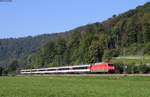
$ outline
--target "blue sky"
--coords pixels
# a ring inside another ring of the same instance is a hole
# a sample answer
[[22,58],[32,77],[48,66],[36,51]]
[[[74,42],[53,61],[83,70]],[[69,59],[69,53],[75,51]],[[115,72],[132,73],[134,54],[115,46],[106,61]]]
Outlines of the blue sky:
[[70,30],[79,26],[81,26],[89,23],[100,22],[105,20],[110,17],[114,14],[119,14],[129,10],[129,9],[133,9],[137,7],[138,5],[142,5],[150,0],[13,0],[13,2],[0,2],[0,38],[21,37],[31,35],[33,36],[41,34],[48,33],[62,32]]

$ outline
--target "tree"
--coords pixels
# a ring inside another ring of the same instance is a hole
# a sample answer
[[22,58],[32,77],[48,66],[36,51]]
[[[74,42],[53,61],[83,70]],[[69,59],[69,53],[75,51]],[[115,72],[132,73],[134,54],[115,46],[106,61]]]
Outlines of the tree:
[[145,45],[143,49],[145,54],[150,55],[150,43],[149,43],[145,44]]
[[64,55],[67,48],[66,41],[63,37],[58,37],[58,39],[56,41],[56,49],[55,62],[56,62],[58,66],[60,66],[64,64]]
[[52,41],[48,41],[50,42],[46,43],[42,49],[42,56],[44,60],[44,65],[46,66],[48,64],[53,62],[54,58],[54,57],[56,54],[56,52],[55,47],[56,47],[54,42]]
[[112,56],[111,54],[111,50],[106,49],[105,51],[104,49],[103,61],[109,62]]
[[145,44],[146,42],[150,42],[150,23],[149,16],[150,18],[150,13],[145,13],[142,19],[143,27],[143,36]]
[[0,76],[2,76],[3,70],[2,66],[1,68],[0,66]]
[[77,60],[78,58],[79,62],[84,63],[86,63],[90,61],[89,50],[90,50],[89,47],[91,46],[92,40],[94,40],[96,37],[95,38],[93,34],[86,34],[84,38],[81,40],[80,45],[78,52],[78,53],[75,54],[78,56]]
[[93,40],[89,48],[89,55],[88,53],[89,58],[88,62],[91,63],[101,62],[102,61],[103,51],[103,47],[99,41],[97,41]]
[[15,59],[11,61],[8,65],[8,71],[11,72],[15,72],[17,70],[18,64],[18,60]]

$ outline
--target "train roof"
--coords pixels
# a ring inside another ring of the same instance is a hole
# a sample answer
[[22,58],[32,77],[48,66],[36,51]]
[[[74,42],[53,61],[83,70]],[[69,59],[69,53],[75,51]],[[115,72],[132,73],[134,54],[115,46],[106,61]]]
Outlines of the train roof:
[[97,63],[93,63],[89,64],[78,65],[68,66],[54,67],[43,68],[33,69],[25,69],[20,71],[27,71],[30,70],[28,71],[33,70],[41,70],[50,69],[54,69],[67,68],[80,67],[86,67],[91,65],[95,65],[107,63],[110,64],[115,64],[111,62],[101,62]]
[[85,67],[90,66],[90,64],[86,64],[84,65],[80,65],[68,66],[55,67],[44,68],[32,69],[26,69],[20,71],[24,71],[25,70],[25,71],[30,70],[41,70],[50,69],[54,69],[67,68],[80,67]]

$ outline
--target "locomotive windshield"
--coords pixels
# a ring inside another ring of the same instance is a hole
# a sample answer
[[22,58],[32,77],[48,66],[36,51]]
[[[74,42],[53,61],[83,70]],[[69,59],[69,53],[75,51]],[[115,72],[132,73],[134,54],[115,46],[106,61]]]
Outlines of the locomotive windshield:
[[108,66],[114,66],[114,64],[108,64]]

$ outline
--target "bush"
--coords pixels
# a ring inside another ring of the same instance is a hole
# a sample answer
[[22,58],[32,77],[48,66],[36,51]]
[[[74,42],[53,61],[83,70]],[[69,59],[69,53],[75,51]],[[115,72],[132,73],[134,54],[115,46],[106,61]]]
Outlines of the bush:
[[135,70],[134,72],[135,65],[133,64],[127,64],[127,66],[126,73],[131,74],[135,73]]
[[3,69],[4,68],[0,67],[0,76],[2,76]]
[[150,55],[150,43],[147,43],[144,48],[143,50],[145,54]]
[[139,65],[139,73],[149,73],[150,70],[149,66],[148,66],[144,64],[143,65]]
[[115,66],[116,68],[115,73],[120,73],[120,74],[124,73],[131,74],[139,73],[143,74],[148,73],[150,72],[150,66],[144,64],[140,65],[140,64],[137,65],[133,63],[134,64],[116,64]]
[[119,73],[122,74],[124,70],[123,69],[123,64],[115,64],[115,69],[116,67],[115,73]]

